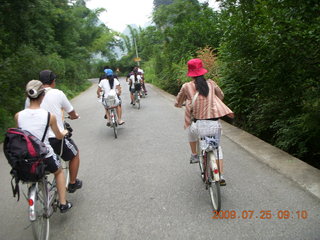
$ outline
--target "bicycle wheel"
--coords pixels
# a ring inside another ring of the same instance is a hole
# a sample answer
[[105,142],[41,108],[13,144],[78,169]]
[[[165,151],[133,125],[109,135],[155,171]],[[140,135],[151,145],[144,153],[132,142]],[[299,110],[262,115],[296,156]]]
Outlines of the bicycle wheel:
[[34,206],[36,217],[35,221],[32,221],[32,227],[34,238],[37,240],[48,240],[49,238],[49,230],[50,228],[49,223],[49,219],[47,216],[46,211],[46,207],[48,199],[47,194],[46,187],[39,183],[38,187],[36,190],[36,194],[34,202]]
[[206,152],[203,156],[201,152],[199,159],[199,165],[201,178],[204,183],[205,181],[205,176],[204,172],[205,166],[206,156]]
[[117,137],[117,128],[116,124],[113,124],[114,135],[116,139]]
[[139,110],[141,106],[140,105],[140,99],[138,98],[136,102],[137,102],[137,107]]
[[116,114],[113,109],[112,116],[113,116],[112,119],[112,125],[114,133],[115,138],[117,138],[117,119]]
[[220,211],[221,209],[221,200],[220,183],[219,181],[215,181],[214,176],[213,168],[215,160],[213,153],[214,152],[208,152],[207,155],[209,166],[207,167],[208,175],[208,183],[207,181],[210,197],[212,205],[214,211]]

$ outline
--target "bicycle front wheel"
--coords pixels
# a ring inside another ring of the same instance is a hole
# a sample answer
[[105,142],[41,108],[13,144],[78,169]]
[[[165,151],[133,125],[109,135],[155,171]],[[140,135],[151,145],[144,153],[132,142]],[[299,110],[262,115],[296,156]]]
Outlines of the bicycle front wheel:
[[213,168],[213,161],[215,161],[214,157],[213,152],[209,152],[207,155],[209,161],[210,161],[209,165],[207,169],[209,171],[208,174],[208,180],[207,185],[208,183],[208,188],[212,205],[214,211],[220,211],[221,209],[221,198],[220,183],[219,181],[215,181],[214,177]]
[[116,124],[113,124],[114,135],[116,139],[117,137],[117,128]]
[[49,219],[46,214],[47,195],[42,184],[39,184],[38,187],[34,204],[36,217],[35,221],[32,221],[32,227],[34,238],[36,240],[48,240],[49,238],[49,227],[50,229],[49,223]]

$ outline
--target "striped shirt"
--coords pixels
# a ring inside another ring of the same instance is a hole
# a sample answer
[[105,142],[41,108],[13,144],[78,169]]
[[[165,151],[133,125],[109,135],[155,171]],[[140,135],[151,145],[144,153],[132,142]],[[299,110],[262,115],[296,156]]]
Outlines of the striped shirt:
[[[194,118],[199,119],[204,119],[219,118],[228,115],[233,118],[233,112],[222,102],[224,95],[222,91],[217,84],[213,81],[209,79],[207,81],[209,89],[209,93],[207,97],[205,97],[199,94],[194,103],[193,110],[193,114]],[[175,106],[181,107],[184,102],[186,102],[185,118],[185,122],[184,127],[185,129],[191,125],[191,117],[190,110],[193,97],[196,93],[196,89],[194,81],[190,81],[192,82],[185,83],[180,90],[176,98]]]

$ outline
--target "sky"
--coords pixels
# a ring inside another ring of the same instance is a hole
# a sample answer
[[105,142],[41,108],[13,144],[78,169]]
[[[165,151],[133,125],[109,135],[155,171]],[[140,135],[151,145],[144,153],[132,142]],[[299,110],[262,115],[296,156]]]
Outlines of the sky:
[[[134,24],[138,26],[145,27],[151,24],[151,18],[153,7],[153,0],[86,0],[86,5],[89,9],[106,8],[107,12],[102,13],[99,18],[106,26],[114,30],[119,32],[123,32],[127,25]],[[210,7],[217,7],[217,3],[213,0],[200,0],[200,2],[209,2]]]

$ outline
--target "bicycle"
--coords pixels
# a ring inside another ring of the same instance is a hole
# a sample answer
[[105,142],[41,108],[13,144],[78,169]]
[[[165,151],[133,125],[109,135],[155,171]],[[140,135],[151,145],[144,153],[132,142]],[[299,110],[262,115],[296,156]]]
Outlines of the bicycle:
[[29,220],[31,221],[34,238],[37,240],[49,240],[50,228],[49,219],[52,215],[57,210],[58,206],[58,196],[55,178],[50,181],[48,177],[49,173],[45,173],[47,174],[37,182],[29,183],[28,191],[28,195],[27,199],[29,204]]
[[132,103],[137,104],[137,108],[140,109],[141,105],[140,104],[140,90],[135,90],[133,94],[134,98],[134,102]]
[[[29,215],[29,220],[31,221],[34,238],[37,240],[49,240],[50,228],[49,219],[53,213],[57,211],[58,205],[58,196],[55,177],[53,176],[50,182],[49,177],[50,172],[46,172],[45,176],[38,181],[37,182],[29,183],[28,191]],[[62,139],[60,155],[56,155],[60,160],[63,171],[66,178],[66,188],[67,190],[70,179],[69,168],[69,161],[62,160],[61,156],[63,153],[63,140],[72,136],[73,129],[71,128],[70,124],[64,121],[64,127],[68,130],[68,134]]]
[[214,126],[213,124],[209,130],[207,126],[203,125],[203,129],[201,126],[201,119],[198,128],[198,137],[197,148],[199,160],[199,165],[201,173],[201,179],[206,184],[206,188],[209,192],[213,210],[219,212],[221,209],[221,202],[220,179],[219,156],[219,145],[221,133],[221,127],[219,123]]
[[110,120],[111,120],[110,123],[110,127],[113,128],[115,138],[117,138],[118,134],[117,133],[118,122],[117,124],[118,116],[117,118],[116,107],[118,106],[115,106],[107,108],[108,112],[109,112]]

